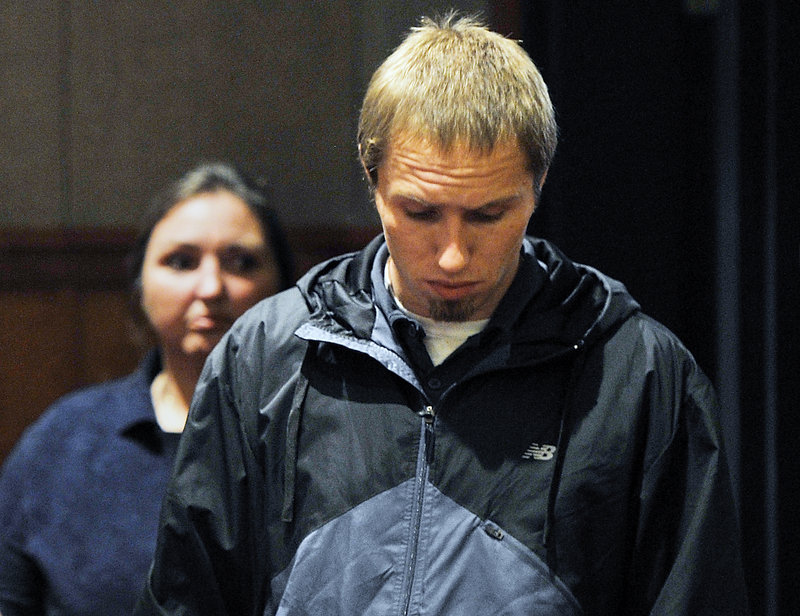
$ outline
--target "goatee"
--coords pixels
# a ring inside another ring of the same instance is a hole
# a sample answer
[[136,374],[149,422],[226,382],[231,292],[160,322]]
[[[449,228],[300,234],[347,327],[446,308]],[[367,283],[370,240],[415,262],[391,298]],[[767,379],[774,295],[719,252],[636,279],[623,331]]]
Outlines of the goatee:
[[463,322],[471,320],[475,310],[474,302],[470,300],[465,299],[461,300],[437,300],[429,302],[429,311],[431,318],[437,321],[450,322]]

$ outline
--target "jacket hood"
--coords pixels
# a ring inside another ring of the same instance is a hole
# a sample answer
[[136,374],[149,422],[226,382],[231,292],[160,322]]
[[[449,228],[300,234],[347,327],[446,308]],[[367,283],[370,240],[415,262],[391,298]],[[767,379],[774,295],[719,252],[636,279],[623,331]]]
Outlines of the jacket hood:
[[[515,309],[517,314],[496,314],[491,323],[505,323],[508,336],[512,332],[516,342],[534,343],[557,347],[589,344],[617,326],[639,309],[638,303],[632,298],[623,284],[591,267],[573,262],[549,241],[528,236],[523,243],[524,256],[533,264],[535,291],[521,311],[501,303],[495,313],[509,312]],[[385,241],[380,234],[361,251],[335,257],[315,266],[296,283],[304,296],[314,318],[326,322],[326,328],[350,333],[361,338],[369,338],[375,322],[375,308],[371,296],[371,272],[374,260]]]
[[325,324],[327,329],[349,332],[360,338],[369,338],[376,316],[372,295],[370,274],[372,265],[380,248],[384,244],[383,235],[379,235],[360,251],[336,256],[313,267],[297,281],[297,286],[304,297],[311,313],[311,319]]
[[525,247],[527,254],[532,254],[544,270],[546,278],[542,286],[523,310],[523,317],[519,321],[529,324],[527,334],[532,339],[538,341],[551,341],[562,344],[590,344],[618,326],[640,308],[622,283],[589,266],[573,262],[549,241],[537,238],[526,238]]

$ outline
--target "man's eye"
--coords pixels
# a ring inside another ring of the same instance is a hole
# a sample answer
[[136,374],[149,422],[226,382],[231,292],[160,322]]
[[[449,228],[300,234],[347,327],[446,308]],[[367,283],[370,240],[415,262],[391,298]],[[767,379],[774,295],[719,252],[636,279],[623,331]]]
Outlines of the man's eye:
[[406,210],[407,217],[413,220],[426,221],[431,221],[436,220],[437,216],[437,211],[433,209],[426,209],[422,210]]
[[197,267],[197,260],[193,255],[182,253],[173,253],[165,258],[163,262],[166,266],[177,271],[191,270]]
[[503,216],[503,212],[494,212],[472,211],[466,216],[470,222],[481,224],[492,223],[500,220]]

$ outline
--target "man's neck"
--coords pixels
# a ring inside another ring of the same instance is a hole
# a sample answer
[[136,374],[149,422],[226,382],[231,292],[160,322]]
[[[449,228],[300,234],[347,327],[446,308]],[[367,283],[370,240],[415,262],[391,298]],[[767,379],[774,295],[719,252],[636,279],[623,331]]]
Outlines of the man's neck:
[[395,293],[389,277],[389,259],[384,268],[384,280],[386,287],[392,296],[398,308],[410,318],[418,322],[426,333],[423,342],[434,366],[439,365],[471,336],[483,330],[490,319],[483,319],[471,321],[462,321],[454,322],[437,320],[417,314],[407,309]]

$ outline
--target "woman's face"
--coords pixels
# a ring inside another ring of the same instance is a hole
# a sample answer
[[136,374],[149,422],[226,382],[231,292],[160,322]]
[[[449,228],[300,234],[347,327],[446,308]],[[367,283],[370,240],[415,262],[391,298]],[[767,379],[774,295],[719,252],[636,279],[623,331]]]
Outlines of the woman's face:
[[259,300],[278,291],[280,276],[272,250],[257,218],[240,198],[229,192],[221,191],[197,195],[175,205],[154,227],[145,252],[141,276],[143,309],[157,336],[166,360],[183,355],[204,359],[236,319]]

